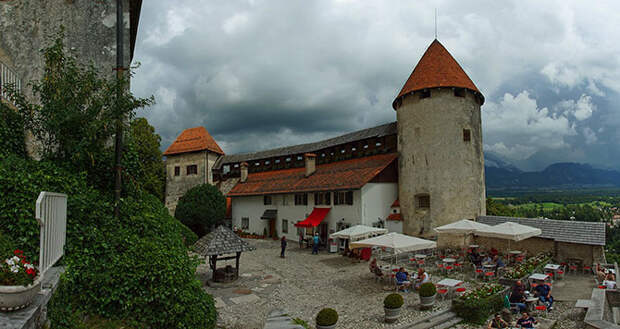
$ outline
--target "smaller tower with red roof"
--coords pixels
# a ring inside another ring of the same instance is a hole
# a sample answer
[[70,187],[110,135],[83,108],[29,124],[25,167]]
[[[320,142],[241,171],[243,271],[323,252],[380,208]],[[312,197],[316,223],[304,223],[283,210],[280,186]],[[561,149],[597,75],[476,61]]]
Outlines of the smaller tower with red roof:
[[204,127],[201,126],[187,129],[183,131],[163,154],[166,158],[166,187],[165,204],[173,215],[179,198],[185,194],[188,190],[195,186],[206,183],[213,184],[213,174],[212,170],[215,163],[224,153],[217,143]]
[[415,235],[434,235],[432,228],[466,218],[475,218],[486,213],[485,202],[484,163],[482,146],[481,113],[480,107],[484,102],[484,97],[458,63],[438,40],[434,40],[421,58],[392,104],[397,113],[398,146],[399,156],[399,200],[404,233]]

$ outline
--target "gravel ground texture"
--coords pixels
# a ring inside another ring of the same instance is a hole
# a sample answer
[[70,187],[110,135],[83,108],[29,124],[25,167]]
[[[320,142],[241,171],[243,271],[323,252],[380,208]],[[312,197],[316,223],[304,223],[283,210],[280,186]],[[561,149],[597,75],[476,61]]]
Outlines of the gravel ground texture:
[[[224,328],[262,328],[267,314],[273,309],[285,309],[292,318],[304,319],[313,329],[315,323],[314,318],[323,307],[330,307],[336,309],[339,315],[337,328],[394,328],[449,307],[449,299],[442,301],[439,297],[433,310],[419,311],[419,296],[414,292],[402,293],[405,303],[402,309],[399,321],[393,324],[384,323],[383,299],[390,293],[387,282],[376,281],[368,268],[368,262],[357,262],[337,254],[330,254],[323,250],[317,255],[311,255],[310,249],[301,249],[295,244],[290,242],[286,258],[279,258],[280,249],[278,241],[272,241],[247,239],[257,250],[242,254],[240,262],[240,277],[234,284],[216,288],[205,285],[205,290],[215,297],[218,309],[219,325]],[[205,263],[198,267],[197,275],[204,283],[211,274]],[[438,282],[442,277],[431,274],[432,281]],[[234,260],[227,263],[234,266]]]

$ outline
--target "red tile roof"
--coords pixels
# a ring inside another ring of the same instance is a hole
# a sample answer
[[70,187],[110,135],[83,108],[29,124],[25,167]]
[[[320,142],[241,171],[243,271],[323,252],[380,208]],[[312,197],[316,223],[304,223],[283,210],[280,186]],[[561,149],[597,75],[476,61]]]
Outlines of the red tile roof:
[[391,206],[392,207],[397,207],[401,206],[399,204],[399,199],[396,199]]
[[443,87],[451,87],[466,88],[479,93],[479,90],[457,62],[441,43],[435,39],[428,48],[416,66],[397,97],[394,102],[393,107],[399,98],[411,92],[430,88]]
[[392,213],[385,219],[387,220],[391,220],[402,221],[402,217],[401,213]]
[[224,153],[219,146],[204,127],[200,126],[184,130],[168,148],[162,155],[170,155],[197,151],[208,150],[223,155]]
[[377,175],[399,156],[395,153],[390,153],[318,165],[315,173],[305,178],[305,167],[253,173],[249,174],[246,182],[237,184],[226,196],[237,196],[305,192],[357,189],[362,187]]

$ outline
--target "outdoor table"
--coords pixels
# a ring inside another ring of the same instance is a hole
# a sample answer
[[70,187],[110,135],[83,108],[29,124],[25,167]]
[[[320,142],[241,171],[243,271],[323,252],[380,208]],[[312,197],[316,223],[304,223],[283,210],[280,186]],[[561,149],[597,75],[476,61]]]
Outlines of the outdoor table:
[[533,312],[533,305],[540,299],[537,297],[535,297],[531,296],[533,297],[528,297],[525,299],[526,305],[526,309],[531,312],[532,310]]
[[471,248],[479,248],[479,245],[473,244],[468,246]]
[[428,255],[422,254],[415,254],[415,258],[418,259],[425,259],[427,256]]
[[456,262],[456,259],[452,258],[444,258],[443,261],[445,263],[451,264]]
[[452,279],[448,278],[444,278],[446,279],[443,279],[436,284],[439,286],[443,286],[448,288],[448,291],[450,295],[452,295],[456,287],[463,283],[463,281],[459,280]]
[[495,264],[487,263],[488,264],[483,264],[483,268],[486,269],[495,269],[496,265]]
[[512,250],[508,252],[512,255],[520,255],[522,252],[518,250]]
[[539,280],[543,281],[547,279],[548,277],[548,275],[547,274],[535,273],[528,277],[528,279],[533,280]]
[[556,271],[560,268],[560,265],[554,264],[547,264],[544,268],[545,270]]

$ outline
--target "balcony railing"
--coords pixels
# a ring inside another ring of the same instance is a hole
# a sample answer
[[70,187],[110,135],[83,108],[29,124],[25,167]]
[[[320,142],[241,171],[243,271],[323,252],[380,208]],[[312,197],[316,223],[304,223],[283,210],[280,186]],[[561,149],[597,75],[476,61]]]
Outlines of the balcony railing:
[[6,65],[0,61],[0,100],[4,100],[8,102],[13,105],[11,101],[9,101],[8,96],[8,92],[5,86],[11,84],[15,87],[17,91],[21,91],[21,81],[15,72]]

